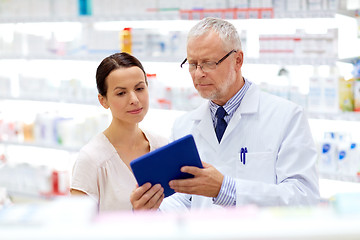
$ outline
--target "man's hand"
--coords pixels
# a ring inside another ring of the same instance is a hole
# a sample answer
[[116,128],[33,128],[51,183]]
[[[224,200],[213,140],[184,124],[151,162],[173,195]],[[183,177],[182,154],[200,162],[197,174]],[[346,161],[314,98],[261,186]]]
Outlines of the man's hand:
[[159,183],[153,186],[152,187],[150,183],[146,183],[140,187],[139,188],[137,184],[137,188],[133,190],[133,191],[130,196],[130,201],[133,207],[133,210],[157,210],[159,207],[164,198],[164,193],[163,195],[164,190]]
[[173,180],[169,182],[170,187],[175,190],[175,192],[190,194],[200,195],[210,197],[217,197],[219,192],[220,191],[224,176],[215,168],[211,165],[204,162],[202,162],[204,169],[200,168],[188,166],[181,167],[181,171],[194,175],[194,178],[185,179],[179,180]]

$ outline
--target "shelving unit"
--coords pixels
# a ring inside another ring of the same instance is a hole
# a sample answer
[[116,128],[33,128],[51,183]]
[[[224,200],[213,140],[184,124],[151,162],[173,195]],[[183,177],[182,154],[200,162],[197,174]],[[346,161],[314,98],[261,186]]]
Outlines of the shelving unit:
[[310,112],[309,111],[308,116],[309,118],[314,119],[320,119],[338,121],[348,121],[353,122],[351,121],[358,122],[360,121],[360,113],[358,112],[347,112],[329,113]]
[[[214,3],[206,9],[194,9],[190,7],[193,1],[184,0],[177,6],[167,1],[147,1],[148,7],[140,6],[141,2],[128,3],[129,12],[121,12],[121,0],[115,6],[105,4],[97,0],[93,1],[94,13],[90,16],[78,16],[77,1],[67,0],[65,5],[70,9],[55,11],[50,2],[45,0],[42,14],[13,14],[11,10],[0,16],[0,62],[16,61],[20,60],[23,66],[13,70],[0,70],[0,77],[8,77],[11,83],[8,96],[0,96],[0,104],[20,105],[16,102],[26,101],[41,113],[50,110],[68,116],[70,111],[75,112],[84,108],[92,108],[91,112],[102,111],[97,104],[94,75],[96,67],[102,59],[120,48],[119,33],[124,27],[131,27],[135,30],[133,37],[141,40],[153,37],[152,45],[140,49],[157,49],[156,52],[145,53],[138,50],[133,52],[143,63],[148,73],[157,73],[157,88],[168,89],[172,87],[172,96],[168,97],[170,91],[150,95],[179,99],[183,102],[172,105],[173,109],[151,109],[146,119],[142,124],[146,127],[152,128],[168,136],[172,123],[176,116],[184,113],[185,109],[177,109],[176,106],[189,104],[183,96],[179,98],[179,94],[192,89],[186,96],[195,95],[190,77],[181,72],[179,66],[186,54],[185,44],[187,32],[197,19],[207,16],[224,17],[230,19],[238,28],[241,33],[245,55],[244,65],[272,65],[276,68],[301,65],[314,66],[326,65],[333,66],[337,64],[337,56],[291,57],[274,56],[266,57],[259,54],[259,38],[261,34],[288,35],[295,35],[295,29],[304,29],[309,27],[309,35],[324,35],[327,29],[338,29],[342,27],[337,18],[336,13],[344,13],[333,8],[329,8],[325,11],[315,9],[309,10],[294,9],[287,11],[279,8],[248,6],[244,8],[232,6],[220,7]],[[37,71],[39,81],[45,74],[48,82],[57,82],[55,88],[64,82],[69,83],[75,78],[77,83],[85,83],[82,87],[71,89],[75,92],[86,86],[88,96],[93,95],[93,97],[81,102],[82,95],[74,95],[66,98],[58,93],[58,97],[50,93],[48,97],[40,97],[36,94],[30,98],[21,96],[20,78],[31,79],[37,76],[27,76],[28,72],[24,70],[26,65],[33,65],[33,61],[49,61],[58,69],[47,66]],[[81,145],[43,144],[9,140],[1,140],[1,127],[0,129],[0,146],[31,147],[59,150],[75,153]],[[360,118],[359,113],[329,113],[309,112],[309,117],[317,122],[321,119],[325,120],[357,122]],[[9,37],[20,45],[12,51],[1,51],[7,43]],[[31,26],[44,24],[48,26],[41,31],[45,37],[31,32]],[[269,75],[263,74],[250,79],[256,83],[267,82]],[[57,38],[57,32],[69,32],[69,39],[63,40]],[[304,84],[309,74],[291,83],[293,84]],[[358,181],[353,178],[329,177],[347,181]],[[81,64],[81,69],[69,69],[71,64]],[[57,106],[48,106],[41,110],[35,105],[54,104]],[[195,96],[195,102],[191,108],[200,103],[199,98]],[[88,131],[88,137],[100,129],[100,127],[93,131]],[[0,122],[7,119],[0,112]],[[76,73],[76,77],[69,77],[68,72]],[[1,32],[1,28],[11,29],[10,33],[5,31]],[[66,27],[76,24],[76,30]],[[176,41],[170,42],[173,36],[177,37]],[[213,1],[223,5],[225,1]],[[176,46],[177,50],[171,50],[170,46]],[[17,106],[17,111],[23,111],[21,107]],[[289,28],[285,23],[292,23]],[[34,119],[34,114],[27,118]],[[94,42],[97,37],[102,40]],[[64,68],[59,66],[65,63]],[[316,133],[316,138],[321,134]],[[53,68],[53,72],[47,71]],[[163,50],[164,44],[167,49]],[[0,3],[0,14],[2,9]],[[249,75],[254,73],[249,71]]]

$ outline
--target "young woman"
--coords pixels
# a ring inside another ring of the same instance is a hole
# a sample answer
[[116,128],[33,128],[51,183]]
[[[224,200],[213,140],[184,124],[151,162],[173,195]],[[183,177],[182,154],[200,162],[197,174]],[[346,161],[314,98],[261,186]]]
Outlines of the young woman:
[[[72,195],[88,195],[97,201],[98,205],[99,211],[108,211],[131,210],[130,195],[137,185],[136,180],[130,168],[130,162],[134,159],[166,144],[167,140],[148,131],[143,130],[139,128],[138,123],[142,121],[148,111],[149,105],[148,84],[145,71],[140,61],[133,56],[123,52],[114,54],[104,59],[97,68],[96,79],[99,103],[106,109],[110,109],[112,116],[112,121],[108,128],[103,132],[97,135],[86,145],[81,149],[74,165],[70,191]],[[149,208],[157,209],[164,198],[162,187],[159,184],[152,186],[148,183],[143,185],[147,190],[148,199],[152,200],[146,203]]]

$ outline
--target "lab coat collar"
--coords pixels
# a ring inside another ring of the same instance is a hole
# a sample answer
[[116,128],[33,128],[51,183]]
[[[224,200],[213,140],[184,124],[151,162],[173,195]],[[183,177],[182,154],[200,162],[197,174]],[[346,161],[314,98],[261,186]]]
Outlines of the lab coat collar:
[[228,136],[238,125],[242,115],[253,114],[257,113],[259,108],[259,104],[260,92],[259,88],[254,84],[252,84],[247,91],[240,105],[236,111],[235,112],[229,123],[223,136],[222,141],[228,137]]
[[235,113],[236,114],[249,114],[258,112],[259,106],[260,92],[260,88],[259,90],[258,86],[253,83],[252,83],[245,95],[239,107]]
[[219,147],[219,145],[214,129],[210,111],[209,103],[208,101],[204,103],[194,111],[193,112],[192,119],[194,122],[198,122],[197,126],[194,129],[194,134],[197,135],[202,136],[208,143],[211,146],[217,151]]
[[[234,114],[228,125],[221,142],[223,142],[226,137],[231,133],[238,124],[241,118],[241,114],[253,114],[258,112],[259,106],[260,91],[258,87],[253,83],[252,83],[245,95],[240,105]],[[212,147],[213,146],[216,150],[219,146],[213,126],[210,110],[209,103],[208,101],[204,103],[194,111],[191,117],[193,121],[200,121],[196,128],[199,134],[203,136],[209,143]]]
[[205,102],[199,106],[195,111],[194,109],[192,116],[192,120],[196,121],[197,120],[201,120],[205,118],[208,113],[210,114],[210,110],[209,101],[207,101]]

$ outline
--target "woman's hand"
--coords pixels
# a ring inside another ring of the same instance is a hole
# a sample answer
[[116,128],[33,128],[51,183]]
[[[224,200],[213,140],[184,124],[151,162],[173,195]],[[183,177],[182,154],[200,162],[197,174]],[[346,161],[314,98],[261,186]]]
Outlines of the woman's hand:
[[137,185],[136,189],[134,189],[130,196],[130,201],[133,207],[133,210],[157,210],[159,207],[164,198],[164,190],[159,183],[153,186],[152,187],[150,183],[146,183],[139,187]]

